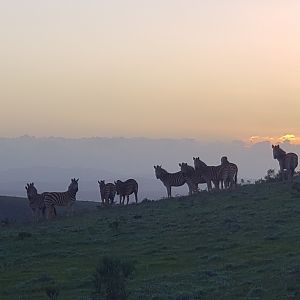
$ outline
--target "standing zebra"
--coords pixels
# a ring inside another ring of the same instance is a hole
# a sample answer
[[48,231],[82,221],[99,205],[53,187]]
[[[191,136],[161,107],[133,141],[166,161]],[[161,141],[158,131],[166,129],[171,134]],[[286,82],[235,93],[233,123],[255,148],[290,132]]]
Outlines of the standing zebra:
[[298,165],[298,158],[297,154],[293,153],[287,153],[277,145],[272,145],[273,153],[273,158],[278,160],[280,168],[280,172],[281,180],[285,180],[284,171],[285,170],[287,171],[288,181],[292,181],[295,170]]
[[208,166],[202,161],[201,161],[199,157],[193,157],[195,170],[199,171],[205,180],[207,184],[208,191],[211,191],[212,189],[211,181],[214,185],[217,190],[219,190],[220,174],[221,176],[222,170],[222,166]]
[[137,198],[138,188],[138,184],[136,180],[132,179],[129,179],[124,182],[120,180],[118,180],[115,182],[116,192],[120,197],[120,203],[124,204],[125,200],[125,197],[127,197],[127,206],[129,202],[129,196],[132,194],[134,194],[136,203],[138,202],[138,196]]
[[79,179],[77,179],[73,178],[72,180],[71,178],[71,183],[68,188],[69,189],[65,192],[49,192],[45,193],[45,197],[44,200],[47,214],[47,218],[49,218],[52,216],[49,216],[55,212],[55,206],[67,206],[69,211],[69,212],[73,213],[73,204],[75,203],[76,199],[76,194],[78,191],[78,183]]
[[193,192],[197,192],[198,190],[198,184],[205,183],[206,183],[206,181],[203,177],[199,171],[200,170],[195,170],[195,168],[183,162],[184,163],[179,163],[180,169],[181,167],[181,172],[183,172],[185,176],[187,181],[193,188]]
[[225,186],[225,188],[229,188],[236,187],[237,183],[237,180],[238,168],[236,164],[229,162],[227,157],[225,156],[224,155],[221,159],[222,172],[221,177],[221,185],[223,189],[223,183]]
[[34,185],[34,183],[27,183],[27,184],[25,187],[25,188],[27,192],[27,197],[29,201],[29,205],[32,211],[33,220],[36,222],[39,221],[41,214],[44,215],[45,211],[44,194],[40,194],[38,193],[36,188]]
[[158,166],[154,166],[156,178],[162,181],[167,190],[168,199],[169,198],[171,198],[171,188],[172,186],[177,187],[181,186],[187,183],[189,188],[189,194],[190,196],[195,189],[195,188],[191,182],[187,180],[185,174],[181,171],[174,173],[170,173],[163,169],[162,166],[156,165]]
[[100,193],[101,197],[102,205],[107,204],[113,204],[116,192],[116,188],[115,184],[111,183],[107,183],[106,185],[104,180],[100,180],[102,181],[98,181],[98,182],[100,189]]

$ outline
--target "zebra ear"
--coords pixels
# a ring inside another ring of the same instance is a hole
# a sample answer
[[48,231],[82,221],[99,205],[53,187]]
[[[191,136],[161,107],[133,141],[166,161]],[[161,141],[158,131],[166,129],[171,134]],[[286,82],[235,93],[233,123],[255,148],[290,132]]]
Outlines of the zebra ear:
[[272,148],[274,148],[274,145],[272,143]]
[[179,163],[180,168],[182,165],[182,163]]
[[76,178],[75,180],[78,184],[79,179],[79,177],[76,181]]

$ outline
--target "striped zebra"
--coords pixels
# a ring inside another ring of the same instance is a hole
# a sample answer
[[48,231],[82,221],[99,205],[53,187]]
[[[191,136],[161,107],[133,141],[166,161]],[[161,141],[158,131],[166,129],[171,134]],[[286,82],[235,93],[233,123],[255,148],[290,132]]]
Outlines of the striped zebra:
[[183,162],[184,163],[179,163],[179,167],[181,168],[181,172],[183,172],[187,180],[193,188],[193,192],[198,192],[198,184],[205,183],[206,183],[206,181],[201,174],[202,173],[198,171],[200,170],[195,170],[195,168]]
[[55,211],[55,206],[65,206],[68,208],[69,212],[73,213],[73,204],[75,203],[76,199],[76,194],[78,191],[78,183],[79,179],[72,178],[69,186],[67,191],[63,192],[50,192],[44,193],[45,195],[44,200],[47,214],[47,218],[51,218],[51,216]]
[[221,159],[222,172],[221,177],[221,186],[223,190],[223,187],[228,188],[232,188],[237,186],[237,180],[238,168],[236,164],[229,162],[227,157],[226,156],[222,156]]
[[222,172],[222,167],[221,165],[217,166],[208,166],[202,161],[201,161],[199,157],[193,157],[194,164],[195,170],[196,170],[201,173],[207,184],[208,191],[212,191],[212,186],[211,181],[214,185],[217,190],[219,190],[219,185]]
[[189,181],[187,179],[184,173],[181,171],[174,173],[170,173],[163,169],[162,166],[156,165],[158,166],[154,166],[156,178],[162,181],[167,190],[168,199],[169,198],[171,198],[171,188],[172,186],[176,187],[183,186],[186,182],[189,188],[189,195],[191,195],[195,189],[194,185]]
[[293,153],[287,153],[277,145],[272,145],[273,153],[273,158],[278,160],[280,168],[280,172],[281,180],[285,181],[284,171],[286,170],[289,182],[290,181],[292,181],[294,176],[295,170],[298,165],[298,158],[297,154]]
[[114,202],[114,200],[116,192],[116,188],[115,184],[111,183],[107,183],[107,185],[104,180],[100,180],[102,181],[98,181],[98,182],[100,189],[100,193],[101,197],[102,205],[106,204],[106,205],[115,203]]
[[120,204],[123,204],[124,206],[125,198],[126,196],[127,198],[127,206],[129,202],[129,196],[132,194],[134,194],[136,203],[138,202],[138,195],[137,197],[138,191],[138,184],[136,180],[132,179],[129,179],[124,182],[120,180],[118,180],[115,182],[116,192],[119,196],[120,198]]
[[39,221],[41,215],[43,215],[44,217],[45,211],[44,194],[40,194],[38,193],[36,188],[34,185],[34,183],[27,183],[27,184],[25,187],[25,188],[27,192],[27,197],[29,201],[29,207],[31,208],[32,212],[33,219],[35,222]]

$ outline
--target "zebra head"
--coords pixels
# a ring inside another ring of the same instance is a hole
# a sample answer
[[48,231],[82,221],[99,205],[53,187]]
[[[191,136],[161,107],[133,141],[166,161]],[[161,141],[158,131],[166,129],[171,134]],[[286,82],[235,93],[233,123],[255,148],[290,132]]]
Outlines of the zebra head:
[[28,199],[32,199],[38,194],[37,191],[36,186],[35,188],[34,183],[27,183],[27,186],[26,184],[25,188],[27,192],[27,195]]
[[221,163],[222,165],[225,164],[229,163],[227,156],[223,156],[222,158],[221,156]]
[[201,161],[199,157],[193,157],[194,165],[195,169],[201,169],[206,167],[207,165],[202,161]]
[[273,153],[273,158],[275,159],[279,159],[285,156],[286,154],[286,152],[282,149],[278,146],[280,145],[272,145]]
[[189,174],[194,172],[194,168],[193,167],[188,165],[189,164],[182,162],[184,163],[179,163],[179,167],[180,167],[182,172],[185,174]]
[[159,179],[161,179],[164,175],[166,172],[162,167],[160,164],[160,166],[158,165],[156,166],[154,166],[156,178]]
[[73,178],[72,180],[71,178],[71,183],[68,188],[68,191],[75,194],[78,192],[78,184],[79,178],[77,179]]
[[100,190],[105,189],[105,180],[104,180],[99,181],[98,179],[98,185],[99,183]]

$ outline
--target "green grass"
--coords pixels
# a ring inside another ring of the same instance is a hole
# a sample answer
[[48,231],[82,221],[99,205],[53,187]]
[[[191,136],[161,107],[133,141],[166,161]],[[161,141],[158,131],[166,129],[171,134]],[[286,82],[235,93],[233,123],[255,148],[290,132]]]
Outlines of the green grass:
[[131,299],[178,299],[300,299],[300,195],[294,193],[288,184],[274,184],[244,185],[235,191],[209,194],[204,192],[196,196],[179,198],[106,209],[97,209],[93,212],[42,223],[35,225],[14,225],[0,228],[0,299],[47,299],[45,288],[49,286],[58,287],[60,291],[58,299],[89,299],[93,288],[93,273],[99,260],[106,255],[134,261],[136,266],[135,276],[127,283]]

